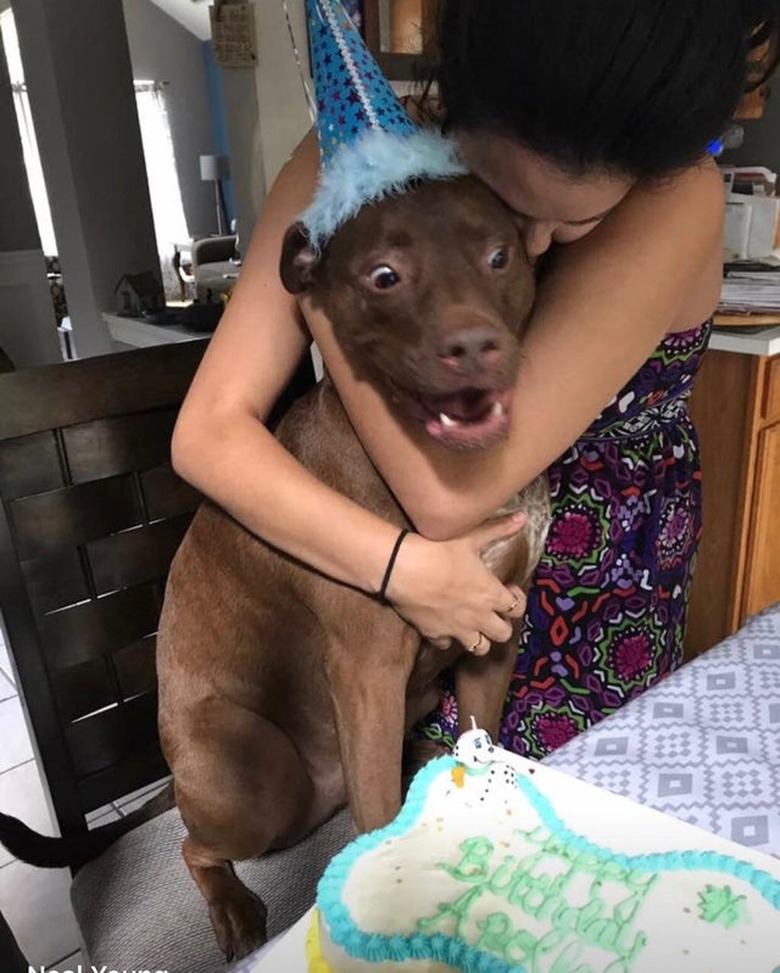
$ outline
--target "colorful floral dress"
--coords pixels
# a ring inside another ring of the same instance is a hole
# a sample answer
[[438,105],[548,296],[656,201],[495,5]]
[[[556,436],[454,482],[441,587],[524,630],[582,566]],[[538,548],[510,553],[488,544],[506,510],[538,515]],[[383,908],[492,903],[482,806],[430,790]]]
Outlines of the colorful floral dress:
[[[696,435],[688,411],[689,395],[711,331],[710,322],[691,330],[667,335],[647,362],[598,417],[580,440],[549,469],[553,518],[546,548],[529,592],[526,621],[502,722],[501,744],[519,754],[541,758],[631,699],[680,665],[689,596],[701,526],[701,482]],[[441,705],[422,729],[425,737],[450,743],[458,720],[451,688],[446,686]]]

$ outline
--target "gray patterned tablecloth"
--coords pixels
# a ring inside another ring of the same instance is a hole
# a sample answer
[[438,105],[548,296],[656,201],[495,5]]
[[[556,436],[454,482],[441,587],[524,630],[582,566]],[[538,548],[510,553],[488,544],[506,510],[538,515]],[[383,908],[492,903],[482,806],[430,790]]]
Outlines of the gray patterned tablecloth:
[[780,604],[752,618],[738,633],[688,664],[613,715],[556,751],[545,762],[563,771],[735,841],[780,856]]
[[[738,633],[691,662],[599,724],[566,744],[545,760],[546,764],[740,843],[780,856],[780,604],[752,618]],[[278,973],[271,958],[264,964],[259,953],[232,968],[231,973],[265,973]]]

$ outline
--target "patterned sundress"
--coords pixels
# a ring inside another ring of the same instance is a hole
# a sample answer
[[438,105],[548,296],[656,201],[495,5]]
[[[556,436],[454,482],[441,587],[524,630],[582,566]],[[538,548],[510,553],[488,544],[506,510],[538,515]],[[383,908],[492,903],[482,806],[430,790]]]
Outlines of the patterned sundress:
[[[525,626],[502,720],[501,744],[517,753],[539,759],[594,724],[674,670],[681,662],[688,603],[701,527],[701,481],[696,434],[689,416],[689,399],[693,381],[710,337],[709,323],[665,337],[649,359],[582,436],[549,470],[553,517],[546,547],[529,592]],[[445,685],[440,707],[422,726],[424,736],[451,744],[458,721],[451,685]]]

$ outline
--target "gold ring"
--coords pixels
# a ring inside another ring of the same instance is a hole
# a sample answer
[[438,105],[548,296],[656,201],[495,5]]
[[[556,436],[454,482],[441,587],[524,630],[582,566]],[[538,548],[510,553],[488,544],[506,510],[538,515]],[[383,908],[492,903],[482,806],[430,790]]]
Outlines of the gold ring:
[[480,632],[477,640],[472,646],[468,647],[468,652],[473,654],[480,646],[484,635]]
[[510,613],[515,610],[519,602],[519,598],[515,595],[511,604],[505,613]]

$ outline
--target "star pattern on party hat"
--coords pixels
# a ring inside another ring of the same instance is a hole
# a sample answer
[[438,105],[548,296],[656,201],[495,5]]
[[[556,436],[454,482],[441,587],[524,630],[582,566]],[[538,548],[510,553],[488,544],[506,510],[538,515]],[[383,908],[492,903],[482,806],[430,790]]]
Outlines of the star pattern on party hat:
[[327,165],[339,148],[352,143],[367,130],[380,130],[401,135],[415,133],[416,127],[407,114],[342,4],[328,0],[307,0],[309,30],[318,117],[318,132],[322,162]]
[[363,205],[404,190],[412,180],[426,178],[451,178],[466,172],[454,144],[437,130],[420,128],[410,119],[340,0],[306,0],[317,113],[317,127],[321,160],[320,180],[314,201],[301,217],[313,246],[320,248],[341,224],[356,214]]

